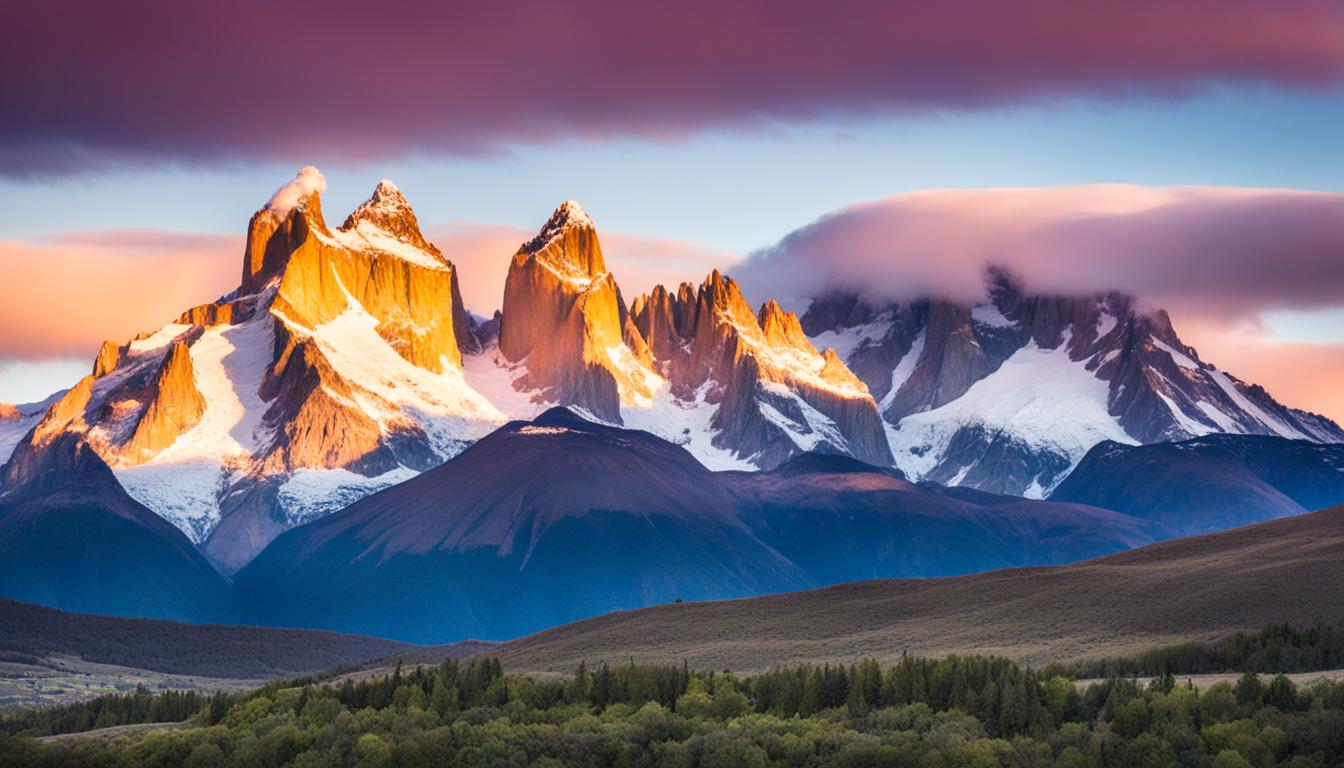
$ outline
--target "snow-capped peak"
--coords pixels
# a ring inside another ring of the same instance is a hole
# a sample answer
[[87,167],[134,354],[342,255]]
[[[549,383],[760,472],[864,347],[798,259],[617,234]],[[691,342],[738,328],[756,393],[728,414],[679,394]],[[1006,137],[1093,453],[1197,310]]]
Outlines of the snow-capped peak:
[[535,252],[544,248],[559,237],[566,231],[573,228],[581,228],[594,229],[594,225],[590,217],[579,203],[573,200],[566,200],[556,209],[534,239],[525,244],[524,249],[530,252]]
[[350,214],[344,227],[349,228],[360,221],[366,220],[381,221],[393,218],[403,217],[411,212],[410,205],[401,191],[391,180],[383,179],[377,185],[371,195]]

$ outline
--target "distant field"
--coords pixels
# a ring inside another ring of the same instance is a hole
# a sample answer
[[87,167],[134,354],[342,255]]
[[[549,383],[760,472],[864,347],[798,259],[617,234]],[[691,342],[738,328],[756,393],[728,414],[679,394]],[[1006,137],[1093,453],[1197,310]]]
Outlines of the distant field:
[[321,631],[190,624],[76,614],[0,599],[0,707],[69,703],[108,693],[133,691],[138,684],[153,689],[241,691],[257,687],[268,680],[306,676],[383,660],[390,666],[400,659],[406,664],[435,663],[448,656],[459,658],[488,650],[492,644],[471,642],[439,646],[417,646],[389,640]]
[[418,647],[396,641],[319,631],[187,624],[156,620],[120,618],[71,613],[0,599],[0,660],[28,662],[56,657],[72,657],[91,662],[170,674],[235,679],[258,679],[313,674],[337,666],[366,662]]
[[687,663],[694,668],[751,672],[804,663],[845,662],[868,656],[890,664],[906,652],[930,657],[956,653],[995,654],[1033,665],[1124,655],[1186,640],[1208,640],[1281,621],[1304,625],[1344,617],[1344,507],[1213,534],[1173,541],[1070,566],[1008,570],[955,578],[875,581],[744,600],[666,605],[577,622],[502,645],[496,653],[511,672],[569,673],[580,663]]
[[0,662],[0,708],[64,704],[92,698],[103,694],[132,692],[140,684],[152,690],[240,691],[255,688],[266,681],[259,678],[226,678],[171,674],[129,667],[91,662],[75,657],[59,656],[37,660],[32,663]]

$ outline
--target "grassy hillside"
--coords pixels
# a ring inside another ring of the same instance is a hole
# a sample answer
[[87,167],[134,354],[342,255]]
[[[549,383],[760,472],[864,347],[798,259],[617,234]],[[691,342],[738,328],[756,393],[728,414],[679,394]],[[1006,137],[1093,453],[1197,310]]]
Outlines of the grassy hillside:
[[893,664],[906,652],[929,656],[957,653],[998,654],[1025,663],[1071,662],[1130,653],[1189,640],[1211,639],[1277,622],[1307,625],[1344,615],[1344,506],[1214,534],[1172,541],[1069,566],[1007,570],[956,578],[874,581],[744,600],[666,605],[578,622],[506,644],[494,651],[510,669],[534,672],[570,672],[580,663],[689,663],[691,668],[760,671],[782,665],[853,661],[864,656]]
[[0,599],[0,660],[34,662],[53,657],[76,657],[91,662],[173,674],[236,679],[263,679],[311,674],[334,667],[370,661],[417,648],[406,644],[382,639],[307,630],[269,629],[236,626],[196,625],[145,619],[128,619],[69,613]]

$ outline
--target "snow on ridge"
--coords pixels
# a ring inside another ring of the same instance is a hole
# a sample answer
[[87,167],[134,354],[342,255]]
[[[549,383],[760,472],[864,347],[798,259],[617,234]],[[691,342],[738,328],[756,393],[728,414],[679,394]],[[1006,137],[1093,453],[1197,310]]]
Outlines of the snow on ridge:
[[1118,323],[1118,319],[1109,312],[1103,311],[1099,314],[1096,329],[1096,341],[1104,338],[1112,332]]
[[192,328],[193,326],[174,322],[166,324],[148,336],[130,341],[128,349],[128,355],[139,355],[160,350],[167,346],[179,336]]
[[1289,426],[1263,409],[1244,395],[1225,373],[1216,369],[1205,371],[1233,402],[1240,409],[1258,421],[1277,435],[1290,439],[1312,439]]
[[314,234],[322,241],[330,245],[356,251],[372,251],[392,256],[422,267],[439,271],[449,271],[450,267],[446,261],[384,230],[369,220],[361,220],[351,229],[335,229],[328,233],[313,230]]
[[1157,348],[1167,353],[1178,366],[1184,369],[1191,370],[1201,370],[1201,366],[1194,361],[1183,352],[1152,336],[1151,343]]

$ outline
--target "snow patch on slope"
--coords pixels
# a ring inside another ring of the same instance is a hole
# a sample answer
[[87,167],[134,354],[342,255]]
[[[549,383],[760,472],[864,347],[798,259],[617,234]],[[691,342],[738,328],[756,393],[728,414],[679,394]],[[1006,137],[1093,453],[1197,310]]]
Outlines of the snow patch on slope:
[[1179,367],[1189,370],[1199,370],[1202,368],[1183,352],[1153,337],[1152,343],[1159,349],[1168,353],[1171,358]]
[[1009,328],[1014,326],[1013,322],[1006,318],[995,304],[980,304],[971,308],[971,315],[973,322],[983,325],[996,328]]
[[7,462],[17,445],[27,433],[41,420],[43,413],[39,412],[34,414],[22,415],[19,419],[6,420],[0,419],[0,467]]
[[343,469],[298,469],[278,490],[278,500],[290,525],[299,525],[328,515],[364,497],[412,478],[419,473],[403,466],[377,476],[368,477]]
[[848,362],[853,353],[859,349],[880,342],[891,327],[891,313],[884,312],[868,323],[860,325],[825,331],[809,338],[817,349],[833,348],[842,361]]
[[531,420],[552,404],[544,399],[540,390],[522,387],[519,382],[529,374],[525,363],[511,363],[499,352],[497,344],[492,344],[479,353],[463,355],[463,371],[467,384],[509,419]]
[[758,400],[757,404],[763,416],[785,432],[790,439],[803,451],[813,451],[828,445],[840,449],[848,443],[833,421],[816,409],[785,385],[773,382],[761,382],[760,387],[775,398],[792,403],[804,418],[802,424],[784,414],[768,402]]
[[1075,464],[1093,445],[1104,440],[1136,444],[1108,411],[1109,386],[1086,370],[1084,363],[1071,360],[1067,354],[1068,337],[1056,349],[1042,349],[1032,341],[1009,357],[997,371],[972,385],[963,396],[937,409],[903,417],[898,426],[887,425],[888,440],[898,467],[916,481],[936,468],[954,434],[964,427],[979,427],[992,434],[1006,434],[1030,446],[1067,457]]
[[891,405],[900,389],[913,373],[922,355],[925,344],[926,336],[925,331],[921,330],[912,343],[911,347],[895,367],[892,372],[891,384],[890,388],[879,405],[879,413],[885,412]]
[[691,401],[674,397],[666,381],[656,389],[648,407],[622,407],[621,414],[625,427],[647,431],[687,449],[694,457],[711,470],[756,470],[754,465],[713,444],[716,431],[711,424],[719,405],[706,402],[706,395],[716,384],[710,380],[696,390]]
[[219,520],[218,491],[230,481],[232,472],[241,471],[259,442],[258,429],[267,406],[258,393],[270,362],[273,329],[271,317],[265,315],[241,325],[208,327],[190,348],[196,386],[206,403],[200,422],[147,463],[132,467],[114,467],[114,472],[130,496],[182,529],[192,540],[200,542]]

